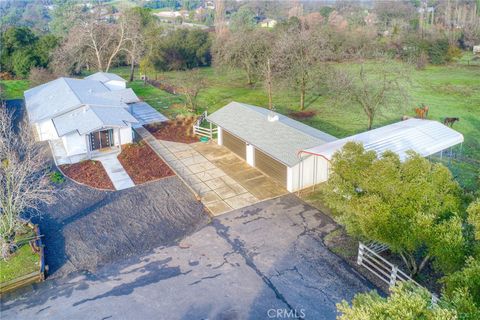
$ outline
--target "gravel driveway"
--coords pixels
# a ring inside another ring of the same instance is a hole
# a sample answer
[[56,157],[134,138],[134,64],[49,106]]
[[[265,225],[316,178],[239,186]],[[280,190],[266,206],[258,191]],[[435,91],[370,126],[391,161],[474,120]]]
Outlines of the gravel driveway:
[[140,257],[133,257],[124,262],[100,268],[96,273],[73,274],[68,277],[50,280],[35,286],[35,291],[27,290],[5,297],[2,303],[2,319],[237,319],[250,319],[293,318],[294,314],[309,319],[336,319],[336,304],[343,299],[351,300],[355,293],[374,288],[371,284],[323,245],[323,236],[337,227],[332,220],[293,195],[287,195],[228,213],[184,239],[179,244],[157,249],[151,254]]
[[46,257],[50,276],[54,277],[63,276],[74,271],[87,271],[94,272],[99,266],[124,260],[126,257],[146,254],[156,247],[170,245],[176,240],[184,237],[205,225],[209,220],[202,204],[194,199],[192,194],[177,177],[171,177],[118,192],[101,191],[69,182],[65,183],[62,189],[69,189],[68,193],[61,196],[57,202],[45,209],[45,214],[40,218],[34,219],[34,222],[39,224],[46,246]]

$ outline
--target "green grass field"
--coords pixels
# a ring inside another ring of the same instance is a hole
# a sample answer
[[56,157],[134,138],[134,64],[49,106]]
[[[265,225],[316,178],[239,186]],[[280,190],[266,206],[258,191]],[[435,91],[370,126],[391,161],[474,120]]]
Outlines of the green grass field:
[[22,99],[24,91],[28,89],[29,88],[28,81],[26,80],[0,80],[0,86],[5,99]]
[[[33,252],[28,242],[22,241],[22,244],[14,254],[6,260],[0,259],[0,283],[3,283],[39,270],[40,266],[39,255]],[[29,239],[35,236],[35,234],[32,229],[26,227],[22,230],[23,234],[17,235],[16,240],[20,241],[24,239]]]
[[[374,128],[399,121],[403,115],[415,116],[414,107],[423,102],[430,107],[429,119],[441,121],[446,117],[460,117],[460,121],[453,127],[464,135],[465,139],[462,150],[463,157],[461,161],[455,160],[445,161],[464,187],[470,190],[478,188],[480,165],[480,65],[466,63],[472,58],[464,58],[454,64],[446,66],[429,66],[424,70],[415,70],[408,66],[411,84],[410,91],[412,99],[411,106],[406,109],[394,108],[387,110],[375,120]],[[267,98],[262,85],[248,86],[244,74],[240,71],[223,71],[212,68],[204,68],[200,71],[205,77],[208,86],[199,94],[199,112],[207,109],[210,114],[233,100],[260,106],[267,106]],[[303,121],[307,124],[340,138],[365,131],[367,126],[367,119],[357,104],[344,106],[336,104],[325,96],[309,95],[306,109],[315,111],[316,115]],[[172,95],[148,85],[144,86],[141,81],[135,81],[130,85],[137,93],[161,112],[170,117],[188,112],[178,106],[182,101],[182,97]],[[298,110],[298,94],[287,89],[277,89],[274,95],[274,104],[278,112],[285,114]],[[180,71],[158,74],[159,79],[171,80],[177,78]],[[128,75],[128,67],[111,70],[125,77]],[[341,66],[347,68],[358,68],[357,64],[350,63]],[[166,108],[171,103],[177,103],[176,108]]]

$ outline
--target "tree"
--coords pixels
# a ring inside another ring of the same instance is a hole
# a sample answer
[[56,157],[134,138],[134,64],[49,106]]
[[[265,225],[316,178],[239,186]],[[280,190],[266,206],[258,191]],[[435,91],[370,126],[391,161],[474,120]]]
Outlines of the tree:
[[480,260],[470,257],[462,269],[444,278],[443,283],[445,284],[444,291],[444,295],[449,302],[449,305],[457,310],[461,319],[480,319]]
[[232,15],[230,21],[230,29],[235,32],[241,32],[254,29],[256,25],[255,15],[251,8],[245,5],[239,8],[239,10]]
[[319,31],[309,26],[304,22],[289,28],[279,36],[274,49],[273,63],[276,67],[278,77],[286,84],[288,88],[293,88],[299,92],[300,99],[300,110],[304,110],[305,106],[305,97],[308,91],[321,82],[322,74],[325,74],[325,66],[324,62],[330,58],[330,52],[326,41]]
[[220,41],[215,41],[213,52],[214,52],[214,62],[216,66],[224,67],[233,69],[240,68],[245,72],[247,79],[247,83],[250,85],[254,84],[261,76],[261,69],[264,65],[272,46],[273,40],[273,34],[269,31],[262,28],[258,28],[248,31],[231,33],[227,38]]
[[399,254],[412,276],[416,276],[432,258],[437,268],[446,273],[457,270],[464,260],[464,242],[462,223],[460,212],[460,187],[446,167],[440,164],[434,164],[411,151],[407,159],[401,162],[398,155],[388,151],[378,157],[374,151],[365,151],[361,144],[349,142],[334,155],[331,162],[331,173],[325,189],[325,201],[339,216],[339,221],[345,225],[347,232],[351,235],[364,240],[371,240],[385,244],[394,252]]
[[117,23],[107,22],[102,15],[102,6],[92,13],[85,14],[81,20],[71,28],[66,39],[57,51],[55,55],[56,59],[63,61],[64,68],[68,70],[79,69],[85,65],[99,71],[104,71],[108,72],[114,60],[125,47],[127,41],[126,32],[127,25],[124,18],[119,19]]
[[359,71],[337,71],[330,83],[330,91],[335,95],[337,100],[342,101],[346,104],[355,104],[361,107],[368,120],[368,130],[372,129],[374,120],[387,109],[397,108],[408,105],[410,97],[408,91],[408,78],[404,70],[395,67],[395,61],[385,61],[380,64],[374,64],[368,67],[362,64]]
[[467,210],[468,216],[468,222],[474,227],[475,233],[475,239],[476,241],[480,241],[480,199],[475,200],[477,201],[472,202],[469,206]]
[[50,29],[54,35],[61,37],[67,36],[71,28],[76,24],[77,24],[79,19],[81,20],[81,9],[78,5],[78,1],[74,0],[54,0],[53,2],[54,8],[52,12],[52,18],[50,22]]
[[15,235],[21,223],[20,217],[27,210],[35,210],[42,204],[54,202],[55,197],[47,176],[49,171],[47,158],[41,146],[35,143],[32,132],[26,121],[20,124],[20,127],[16,130],[14,119],[4,106],[0,110],[0,237],[2,254],[5,258],[15,250]]
[[30,70],[29,78],[28,76],[28,81],[30,88],[40,85],[53,80],[57,78],[54,73],[53,73],[48,69],[35,67]]
[[337,310],[342,314],[336,319],[343,320],[415,320],[419,319],[442,320],[452,320],[457,319],[457,313],[453,310],[440,305],[434,305],[431,299],[431,295],[426,289],[418,287],[410,283],[398,283],[392,290],[390,295],[386,298],[382,297],[375,291],[357,294],[354,298],[351,307],[345,299],[337,305]]
[[198,105],[197,99],[200,92],[205,86],[205,81],[199,69],[192,69],[180,73],[180,77],[177,81],[176,85],[181,88],[180,92],[184,95],[185,99],[186,106],[191,112],[196,112]]
[[130,9],[126,10],[122,18],[125,20],[126,30],[126,42],[123,49],[128,55],[130,62],[130,75],[129,79],[130,83],[134,79],[135,65],[138,64],[141,57],[145,51],[145,43],[146,37],[145,33],[150,24],[153,24],[153,19],[150,10],[138,7],[135,7]]

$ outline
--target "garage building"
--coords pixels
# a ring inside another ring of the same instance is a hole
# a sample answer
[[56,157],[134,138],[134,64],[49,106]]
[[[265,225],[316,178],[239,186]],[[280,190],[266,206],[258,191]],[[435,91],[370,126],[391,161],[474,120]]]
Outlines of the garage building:
[[292,192],[326,180],[329,162],[320,157],[305,155],[301,158],[298,153],[303,150],[319,146],[323,144],[337,140],[335,137],[277,113],[261,107],[236,102],[232,102],[210,115],[206,119],[218,127],[218,143],[226,147],[243,159],[249,164],[257,168],[284,186],[288,191]]

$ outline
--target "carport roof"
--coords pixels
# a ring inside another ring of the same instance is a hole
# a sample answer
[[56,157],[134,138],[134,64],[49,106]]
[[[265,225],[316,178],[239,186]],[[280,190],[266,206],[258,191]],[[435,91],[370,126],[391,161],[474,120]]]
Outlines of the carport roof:
[[[282,115],[264,108],[237,102],[232,102],[208,116],[208,120],[253,146],[289,167],[293,166],[299,162],[298,152],[304,149],[320,145],[328,142],[335,141],[335,137]],[[279,117],[274,122],[268,119],[272,117]]]
[[463,142],[464,138],[462,134],[436,121],[416,119],[409,119],[355,135],[303,150],[306,153],[321,156],[330,161],[334,153],[342,148],[348,141],[361,142],[366,150],[373,150],[379,155],[388,150],[397,153],[402,161],[408,157],[407,151],[412,150],[425,157],[436,153]]

